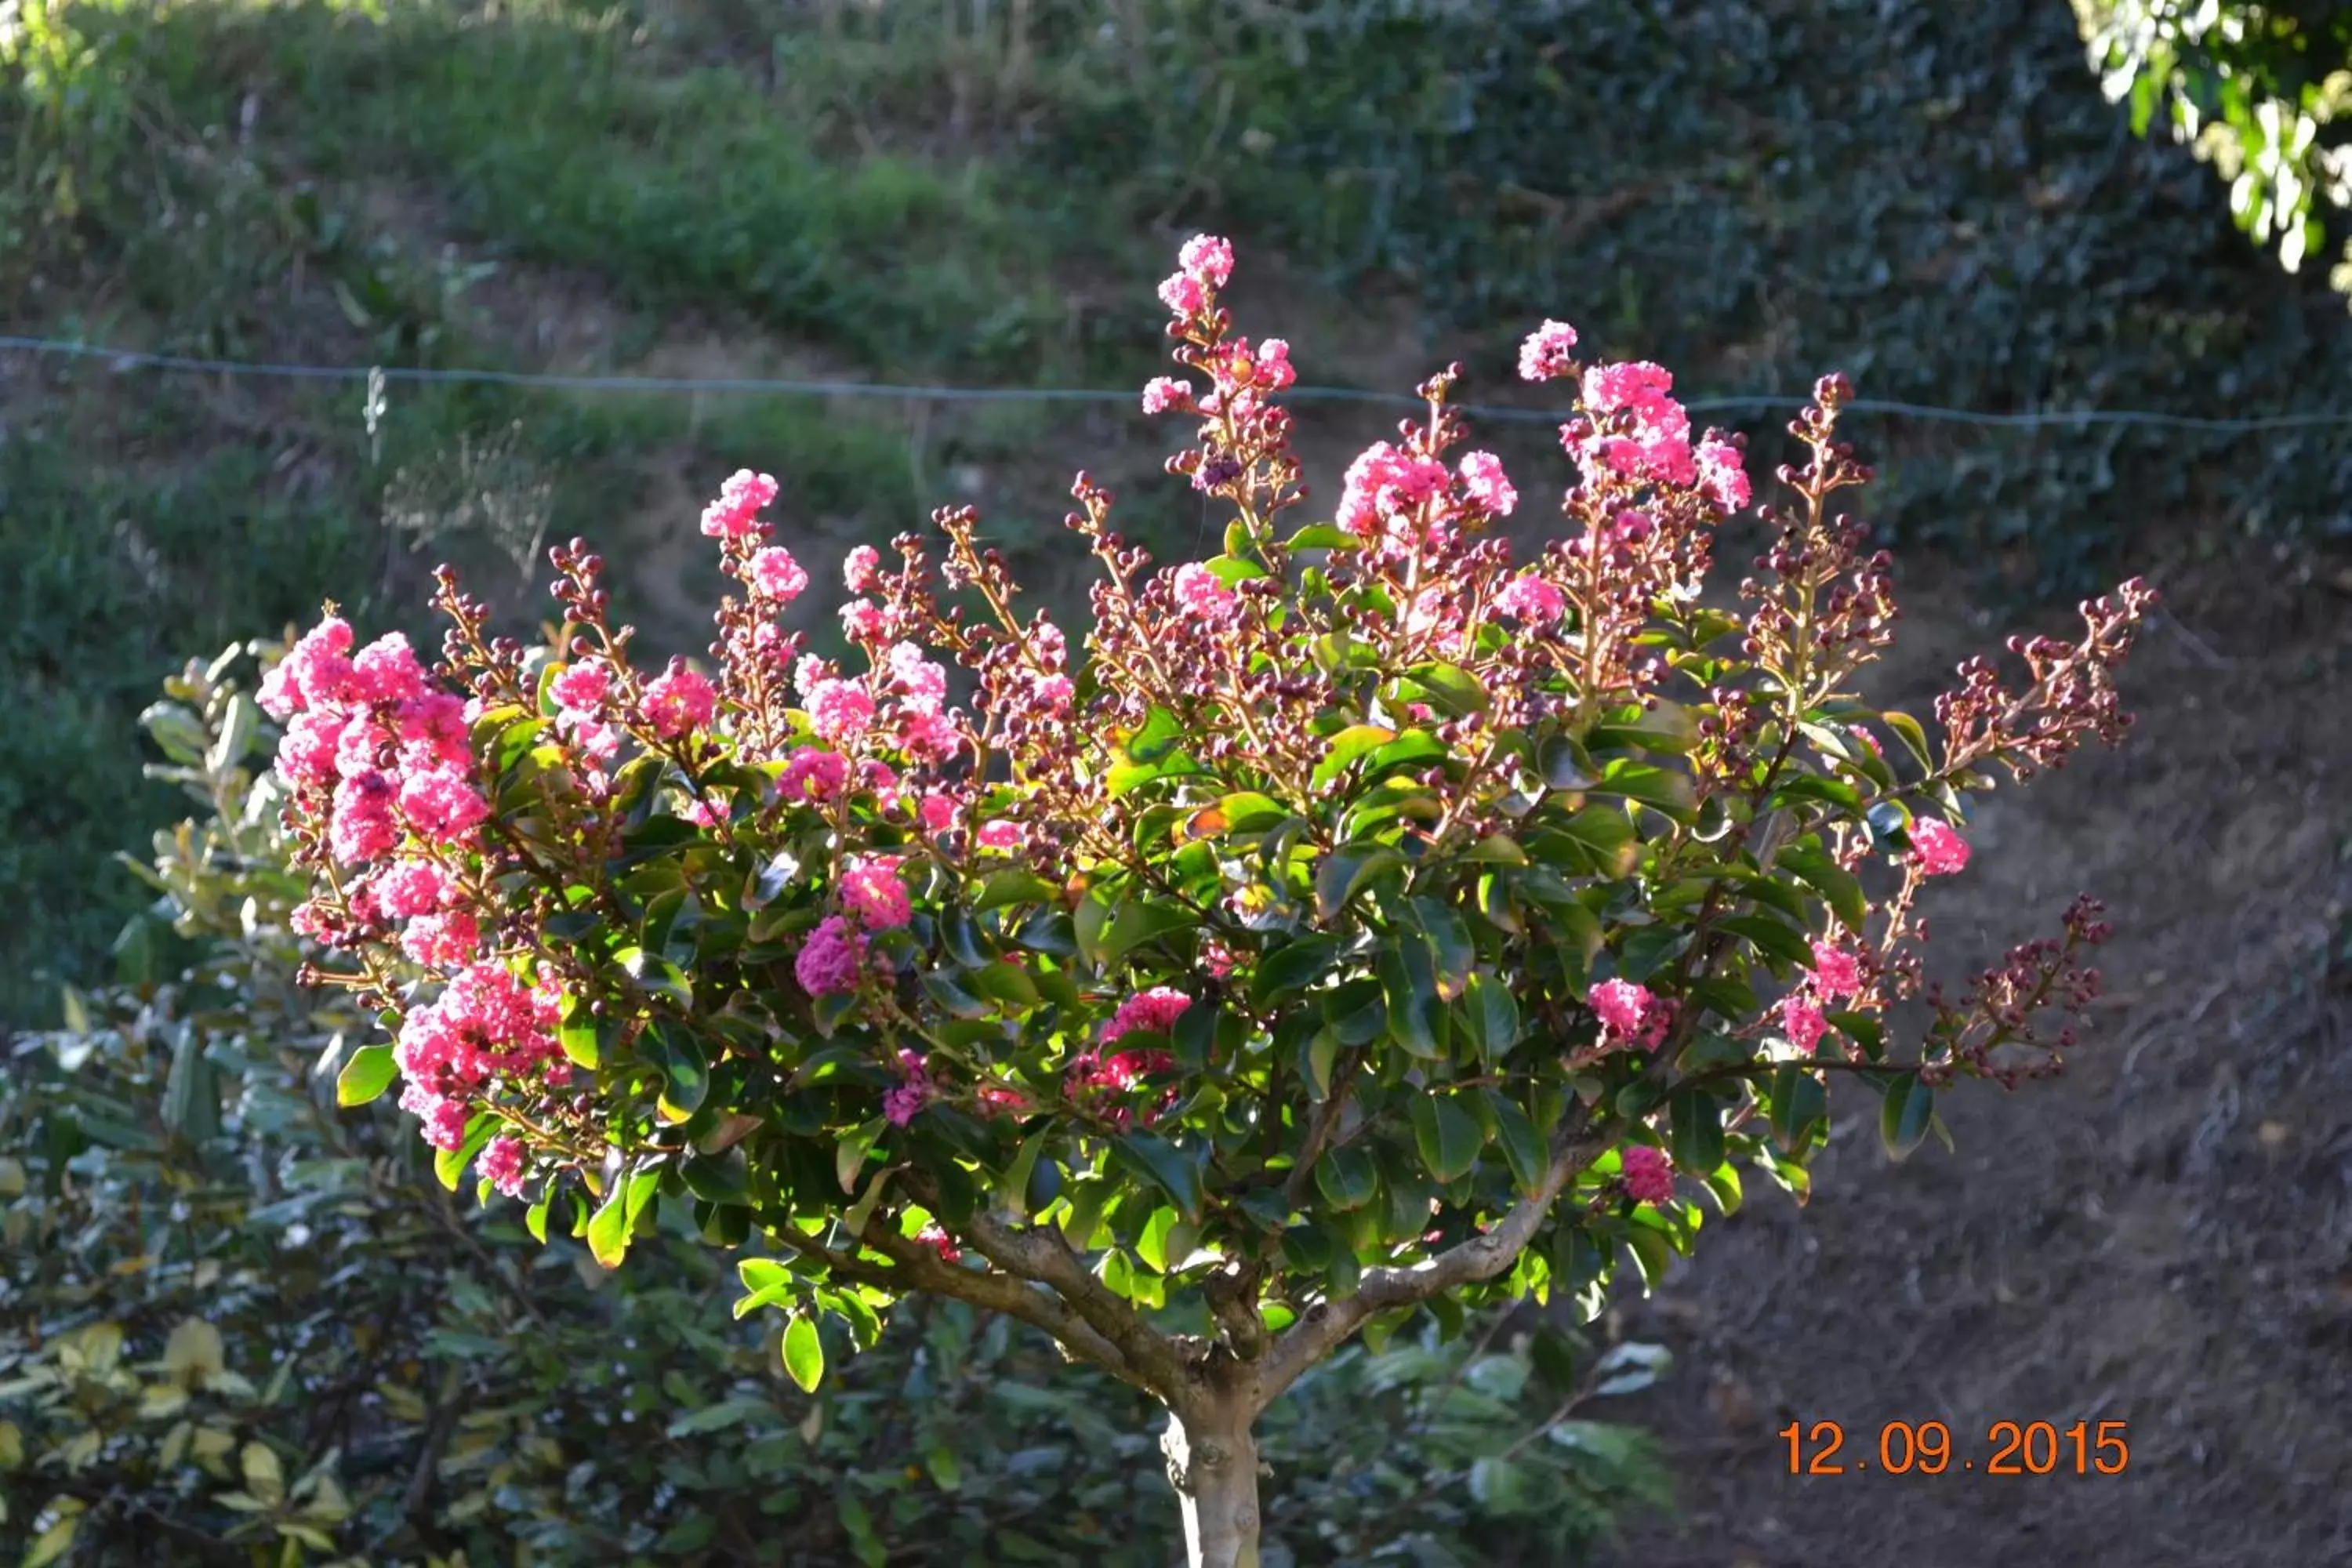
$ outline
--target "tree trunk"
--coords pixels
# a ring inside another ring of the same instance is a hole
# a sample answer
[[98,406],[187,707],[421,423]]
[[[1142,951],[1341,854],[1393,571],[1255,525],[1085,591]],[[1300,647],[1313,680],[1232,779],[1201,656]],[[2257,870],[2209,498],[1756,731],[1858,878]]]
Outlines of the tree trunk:
[[1173,1412],[1160,1443],[1181,1510],[1191,1568],[1259,1568],[1260,1515],[1258,1502],[1259,1461],[1248,1407],[1236,1398],[1193,1405],[1189,1419]]

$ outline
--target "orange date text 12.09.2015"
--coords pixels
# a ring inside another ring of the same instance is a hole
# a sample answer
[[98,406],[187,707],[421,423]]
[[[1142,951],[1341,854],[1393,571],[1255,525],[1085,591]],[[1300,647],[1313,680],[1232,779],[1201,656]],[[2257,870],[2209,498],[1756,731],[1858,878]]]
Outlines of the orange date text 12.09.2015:
[[1990,1422],[1977,1452],[1957,1451],[1950,1427],[1941,1421],[1886,1422],[1878,1428],[1874,1449],[1862,1433],[1850,1436],[1841,1423],[1824,1420],[1809,1423],[1793,1421],[1780,1430],[1790,1475],[1830,1476],[1873,1471],[1898,1475],[1982,1474],[1994,1476],[2121,1475],[2130,1459],[2124,1421],[2077,1422],[2063,1426],[2048,1422]]

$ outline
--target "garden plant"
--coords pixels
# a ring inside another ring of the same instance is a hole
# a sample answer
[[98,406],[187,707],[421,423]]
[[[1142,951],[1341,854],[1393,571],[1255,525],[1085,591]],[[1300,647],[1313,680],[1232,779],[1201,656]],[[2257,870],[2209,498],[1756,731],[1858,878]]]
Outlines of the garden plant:
[[[950,1299],[909,1302],[880,1342],[812,1392],[789,1384],[772,1314],[728,1321],[733,1268],[675,1210],[609,1275],[571,1237],[533,1242],[514,1205],[463,1205],[434,1180],[433,1154],[391,1100],[337,1110],[333,1073],[369,1024],[347,995],[298,987],[299,966],[319,951],[288,926],[308,884],[290,871],[268,760],[279,737],[254,703],[254,666],[284,652],[283,641],[235,646],[172,677],[142,724],[196,810],[131,866],[157,900],[121,931],[115,984],[69,994],[68,1027],[10,1042],[0,1085],[0,1561],[15,1564],[329,1563],[583,1563],[961,1568],[973,1561],[1168,1568],[1168,1542],[1123,1524],[1157,1492],[1144,1396],[1091,1366],[1056,1367],[1050,1339]],[[1266,1496],[1266,1531],[1296,1563],[1574,1563],[1628,1511],[1662,1502],[1665,1470],[1640,1432],[1591,1419],[1594,1399],[1641,1389],[1665,1363],[1654,1345],[1600,1345],[1503,1308],[1442,1345],[1430,1323],[1374,1351],[1354,1346],[1303,1380],[1261,1436],[1283,1479]]]
[[1448,406],[1454,370],[1421,386],[1427,411],[1355,459],[1332,516],[1302,523],[1284,342],[1241,338],[1223,303],[1232,247],[1201,236],[1160,289],[1178,369],[1142,396],[1192,434],[1167,468],[1227,516],[1222,554],[1159,570],[1112,529],[1113,498],[1081,473],[1068,525],[1102,567],[1082,647],[1024,603],[971,508],[846,560],[848,663],[810,655],[777,618],[809,579],[762,515],[778,483],[740,472],[701,519],[739,592],[721,603],[709,664],[640,668],[584,542],[552,551],[564,627],[553,658],[492,635],[487,608],[442,574],[446,646],[430,670],[395,634],[362,646],[332,608],[263,684],[309,899],[298,927],[348,956],[315,978],[350,986],[391,1037],[354,1051],[339,1079],[350,1102],[401,1088],[445,1178],[524,1201],[533,1233],[578,1236],[610,1268],[674,1205],[740,1260],[740,1312],[783,1311],[782,1359],[804,1386],[907,1296],[944,1296],[1026,1322],[1165,1406],[1164,1451],[1192,1563],[1227,1568],[1259,1561],[1260,1416],[1350,1339],[1528,1297],[1598,1310],[1624,1258],[1652,1283],[1758,1171],[1802,1197],[1837,1092],[1869,1095],[1895,1152],[1939,1130],[1936,1096],[1961,1077],[2016,1083],[2056,1070],[2097,978],[2084,960],[2107,930],[2091,900],[1955,988],[1925,973],[1928,884],[1967,868],[1967,798],[2126,730],[2113,675],[2152,595],[2138,581],[2085,606],[2080,637],[2012,640],[2022,678],[1972,659],[1927,723],[1864,704],[1855,682],[1894,635],[1891,563],[1839,500],[1870,476],[1836,433],[1846,382],[1827,376],[1790,429],[1801,449],[1737,599],[1704,591],[1717,530],[1752,505],[1743,440],[1694,429],[1660,366],[1579,361],[1575,331],[1547,321],[1525,342],[1521,374],[1572,390],[1561,525],[1523,565],[1499,533],[1518,489]]

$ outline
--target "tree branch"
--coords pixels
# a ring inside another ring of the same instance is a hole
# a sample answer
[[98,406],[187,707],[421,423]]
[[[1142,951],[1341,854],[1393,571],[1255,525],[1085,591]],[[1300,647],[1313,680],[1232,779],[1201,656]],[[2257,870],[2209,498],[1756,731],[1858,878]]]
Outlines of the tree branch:
[[992,1214],[977,1209],[961,1227],[977,1250],[1007,1272],[1045,1286],[1101,1337],[1117,1346],[1128,1372],[1121,1374],[1164,1401],[1174,1397],[1181,1382],[1182,1361],[1172,1340],[1150,1327],[1136,1310],[1101,1282],[1069,1247],[1057,1229],[1017,1231]]
[[1280,1337],[1262,1364],[1256,1388],[1257,1409],[1262,1410],[1307,1370],[1333,1352],[1370,1318],[1391,1309],[1415,1305],[1454,1287],[1493,1278],[1511,1267],[1534,1237],[1566,1184],[1604,1151],[1606,1141],[1590,1131],[1584,1112],[1573,1111],[1556,1138],[1551,1159],[1540,1184],[1487,1230],[1411,1267],[1366,1270],[1353,1297],[1315,1303]]
[[1034,1289],[1009,1273],[982,1272],[955,1266],[940,1258],[928,1244],[898,1237],[883,1226],[870,1225],[860,1243],[892,1260],[886,1266],[823,1247],[805,1237],[787,1237],[787,1242],[853,1282],[874,1285],[898,1294],[918,1290],[954,1299],[1024,1321],[1051,1336],[1073,1355],[1092,1363],[1148,1393],[1158,1394],[1114,1342],[1098,1332],[1051,1292]]

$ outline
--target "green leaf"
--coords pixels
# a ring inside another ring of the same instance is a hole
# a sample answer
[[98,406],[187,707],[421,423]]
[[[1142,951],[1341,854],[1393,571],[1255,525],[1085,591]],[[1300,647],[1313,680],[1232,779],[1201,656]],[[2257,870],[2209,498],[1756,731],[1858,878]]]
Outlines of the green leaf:
[[1690,779],[1685,773],[1616,758],[1607,764],[1601,779],[1590,786],[1590,793],[1622,796],[1650,806],[1675,821],[1686,825],[1696,818],[1696,791]]
[[1811,948],[1808,938],[1780,921],[1764,916],[1728,916],[1717,920],[1717,929],[1745,938],[1766,956],[1801,966],[1809,966],[1811,962]]
[[1502,1058],[1517,1043],[1522,1027],[1518,1005],[1507,984],[1492,975],[1477,972],[1469,977],[1462,1011],[1471,1038],[1483,1063],[1490,1066]]
[[1474,1116],[1453,1096],[1438,1097],[1424,1093],[1412,1096],[1408,1105],[1416,1147],[1423,1165],[1441,1184],[1450,1183],[1466,1173],[1475,1164],[1484,1143],[1484,1136]]
[[1496,1139],[1512,1172],[1517,1189],[1524,1194],[1535,1194],[1548,1172],[1549,1163],[1542,1140],[1527,1114],[1514,1100],[1493,1088],[1482,1090],[1496,1127]]
[[1925,1136],[1934,1117],[1934,1090],[1921,1081],[1916,1074],[1906,1072],[1888,1086],[1882,1107],[1880,1128],[1882,1142],[1889,1155],[1897,1160],[1905,1159]]
[[1461,718],[1486,711],[1490,703],[1489,695],[1471,673],[1454,665],[1440,661],[1418,666],[1406,672],[1406,679],[1419,688],[1431,706],[1449,718]]
[[205,758],[206,770],[216,775],[224,774],[243,759],[251,743],[257,728],[260,713],[255,700],[247,693],[237,692],[229,701],[219,730]]
[[574,1065],[589,1071],[595,1071],[601,1064],[602,1054],[596,1018],[591,1013],[586,998],[574,996],[567,999],[558,1036],[559,1044],[567,1058]]
[[1436,994],[1441,1000],[1451,1001],[1465,994],[1477,956],[1465,921],[1455,911],[1436,899],[1415,895],[1404,903],[1412,923],[1428,940],[1434,968]]
[[1129,758],[1139,764],[1157,764],[1173,752],[1184,738],[1186,731],[1182,721],[1164,707],[1155,706],[1150,709],[1143,724],[1124,739],[1123,750]]
[[1924,730],[1917,721],[1907,713],[1891,710],[1880,712],[1879,717],[1898,738],[1925,771],[1933,772],[1934,767],[1927,738]]
[[986,879],[971,906],[975,913],[1015,903],[1045,903],[1054,900],[1060,889],[1053,882],[1030,871],[1014,868],[994,872]]
[[1336,551],[1361,550],[1364,541],[1330,523],[1317,523],[1302,527],[1285,542],[1284,548],[1293,552],[1314,549]]
[[1794,1154],[1803,1147],[1811,1128],[1827,1119],[1827,1094],[1818,1077],[1796,1064],[1785,1064],[1774,1071],[1771,1087],[1770,1127],[1774,1136],[1784,1149]]
[[1286,942],[1259,959],[1252,982],[1252,997],[1260,1007],[1315,984],[1329,972],[1342,949],[1342,939],[1330,935],[1315,935]]
[[824,1355],[821,1338],[815,1323],[808,1316],[795,1315],[787,1327],[782,1339],[782,1359],[785,1369],[794,1384],[805,1393],[814,1393],[822,1380],[824,1368]]
[[1112,964],[1133,949],[1153,940],[1197,926],[1199,919],[1190,911],[1171,905],[1137,900],[1121,907],[1101,937],[1098,963]]
[[1237,834],[1262,832],[1287,817],[1289,814],[1283,806],[1263,794],[1244,791],[1227,795],[1217,802],[1214,809],[1223,817],[1224,832]]
[[1669,1149],[1676,1164],[1688,1172],[1710,1173],[1723,1163],[1725,1142],[1719,1104],[1713,1098],[1696,1090],[1687,1089],[1676,1093],[1669,1100]]
[[1638,835],[1633,820],[1622,808],[1594,805],[1578,811],[1556,830],[1590,856],[1592,867],[1603,878],[1615,879],[1628,875],[1639,855]]
[[1461,856],[1462,862],[1471,864],[1499,864],[1514,866],[1524,866],[1529,864],[1528,853],[1517,841],[1506,834],[1495,833],[1482,839]]
[[336,1082],[337,1104],[348,1108],[369,1104],[381,1096],[398,1075],[393,1046],[373,1044],[357,1050],[338,1075]]
[[693,994],[690,983],[676,964],[643,948],[632,946],[622,950],[614,956],[620,967],[645,992],[672,1005],[681,1012],[692,1009]]
[[456,1192],[462,1173],[480,1151],[499,1130],[501,1119],[488,1113],[475,1115],[468,1122],[465,1139],[457,1148],[437,1152],[435,1160],[436,1175],[446,1190]]
[[1132,1170],[1152,1180],[1169,1194],[1187,1221],[1199,1221],[1202,1199],[1201,1170],[1194,1157],[1154,1133],[1139,1132],[1120,1135],[1112,1145]]
[[665,1120],[677,1123],[688,1120],[706,1102],[711,1080],[705,1055],[690,1030],[667,1028],[655,1023],[642,1036],[647,1058],[663,1070],[667,1082],[657,1108]]
[[1318,794],[1328,787],[1353,763],[1395,739],[1397,732],[1385,727],[1369,724],[1358,724],[1347,727],[1332,737],[1325,758],[1316,768],[1310,779],[1311,786]]
[[1817,890],[1849,931],[1860,934],[1867,914],[1867,900],[1858,879],[1822,850],[1792,845],[1780,850],[1776,860]]
[[1376,875],[1404,863],[1401,852],[1385,846],[1341,847],[1328,855],[1316,871],[1315,887],[1318,919],[1327,923],[1333,921],[1364,886]]
[[1378,1191],[1378,1167],[1370,1152],[1360,1143],[1349,1143],[1326,1152],[1316,1163],[1313,1176],[1318,1190],[1333,1209],[1343,1212],[1358,1209],[1371,1200]]
[[1428,940],[1416,931],[1402,931],[1393,933],[1379,952],[1375,966],[1386,1004],[1388,1033],[1411,1055],[1424,1059],[1438,1059],[1444,1052],[1435,1025],[1445,1016],[1437,993],[1435,967]]
[[627,1183],[616,1181],[589,1222],[587,1238],[591,1252],[597,1263],[608,1269],[618,1269],[627,1253],[631,1218],[627,1211]]

